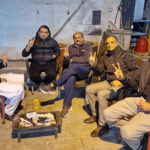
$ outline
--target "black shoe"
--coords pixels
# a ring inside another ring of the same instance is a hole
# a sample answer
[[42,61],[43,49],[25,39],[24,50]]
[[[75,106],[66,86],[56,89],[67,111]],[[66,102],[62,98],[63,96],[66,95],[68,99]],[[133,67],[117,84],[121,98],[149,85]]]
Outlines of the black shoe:
[[96,129],[91,132],[91,136],[94,137],[101,137],[103,135],[107,132],[108,132],[109,128],[108,124],[106,124],[103,126],[98,125]]
[[91,124],[97,121],[96,116],[91,116],[91,117],[84,120],[84,124],[85,123]]
[[65,118],[66,117],[68,116],[68,112],[72,110],[71,106],[64,106],[61,113],[61,117]]
[[109,131],[109,127],[108,124],[105,124],[105,125],[101,127],[99,134],[99,137],[103,136],[103,135]]
[[13,121],[13,116],[8,116],[10,115],[5,114],[5,119],[10,120],[8,121]]

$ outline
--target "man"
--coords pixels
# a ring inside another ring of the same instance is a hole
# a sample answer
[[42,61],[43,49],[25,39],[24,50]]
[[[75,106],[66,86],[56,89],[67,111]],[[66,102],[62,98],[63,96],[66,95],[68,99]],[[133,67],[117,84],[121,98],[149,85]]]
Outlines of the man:
[[[141,149],[141,145],[140,147],[142,137],[145,133],[150,131],[150,61],[147,61],[135,72],[129,76],[125,76],[121,69],[119,63],[118,66],[114,66],[115,70],[115,75],[118,79],[123,81],[133,87],[134,87],[138,86],[139,88],[137,95],[137,97],[132,97],[124,98],[126,99],[120,101],[108,108],[104,111],[104,116],[105,120],[109,123],[110,126],[115,126],[120,127],[121,137],[128,145],[130,147],[126,147],[127,150],[128,150],[132,148],[133,150],[137,150]],[[129,120],[124,119],[129,117],[134,115],[133,119]]]
[[[41,26],[36,34],[36,37],[30,39],[27,45],[22,52],[22,56],[25,57],[29,56],[31,54],[32,56],[32,60],[29,71],[30,77],[30,79],[38,85],[41,85],[40,88],[41,91],[45,93],[49,93],[54,94],[50,91],[49,87],[50,88],[49,84],[53,81],[55,81],[56,75],[56,60],[60,54],[60,49],[58,45],[57,41],[52,38],[51,39],[51,34],[49,29],[46,25],[42,25],[44,26]],[[46,73],[46,77],[43,79],[42,80],[40,76],[41,72],[45,72]]]
[[84,38],[82,33],[81,32],[77,32],[73,35],[74,43],[74,44],[70,46],[69,46],[68,50],[65,51],[64,56],[65,58],[64,63],[68,62],[69,63],[69,67],[63,71],[63,72],[60,77],[61,78],[57,81],[55,86],[54,87],[54,91],[56,87],[57,86],[61,87],[64,83],[65,85],[65,91],[63,107],[61,114],[62,117],[66,117],[68,114],[68,112],[71,108],[73,95],[73,91],[75,84],[77,80],[82,80],[88,78],[88,75],[90,71],[89,60],[88,60],[90,56],[90,52],[92,52],[92,48],[90,44],[84,43]]
[[[111,99],[115,99],[117,98],[121,88],[125,85],[122,81],[117,79],[114,74],[114,69],[112,65],[112,64],[117,65],[117,62],[119,62],[123,71],[123,72],[127,77],[130,72],[137,70],[137,65],[135,60],[131,54],[129,52],[125,51],[118,46],[118,41],[116,37],[114,36],[108,36],[106,39],[106,46],[108,50],[106,52],[102,57],[100,63],[94,68],[100,73],[101,73],[105,72],[106,76],[106,80],[96,83],[87,86],[86,91],[86,95],[89,101],[89,104],[92,112],[92,116],[91,117],[84,120],[85,123],[93,123],[97,121],[97,119],[95,105],[96,100],[98,99],[98,103],[99,107],[98,112],[98,116],[99,116],[97,128],[91,132],[91,136],[93,137],[102,136],[105,132],[109,130],[108,124],[106,122],[103,117],[103,113],[104,111],[108,106],[108,100]],[[92,56],[92,54],[89,59],[90,63],[93,67],[96,62],[96,58],[95,60],[96,55]]]
[[[8,120],[12,120],[13,118],[13,116],[20,102],[24,97],[24,85],[23,87],[24,81],[24,75],[22,74],[14,74],[10,73],[8,74],[1,74],[0,77],[0,95],[5,97],[5,105],[6,103],[5,112],[5,118]],[[3,68],[7,66],[8,57],[7,56],[5,52],[3,55],[3,60],[0,64],[0,68]]]

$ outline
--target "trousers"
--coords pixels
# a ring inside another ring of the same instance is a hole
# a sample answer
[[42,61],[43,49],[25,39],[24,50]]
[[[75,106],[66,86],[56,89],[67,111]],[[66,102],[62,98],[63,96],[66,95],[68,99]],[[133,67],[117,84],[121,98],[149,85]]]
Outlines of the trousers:
[[[146,100],[142,97],[128,97],[130,98],[126,98],[116,103],[104,111],[104,118],[108,123],[110,127],[112,126],[116,126],[120,128],[121,136],[122,138],[133,150],[137,150],[139,147],[144,134],[150,131],[150,114],[142,111],[138,108],[138,104],[141,102],[143,102]],[[130,120],[126,119],[130,116],[134,116],[133,119]]]
[[56,83],[57,85],[61,87],[64,83],[65,85],[65,89],[64,102],[64,106],[71,106],[72,104],[73,92],[76,81],[82,80],[88,78],[88,73],[89,75],[90,69],[87,67],[83,66],[79,64],[73,64],[68,67],[68,68],[64,70],[60,77],[60,78]]
[[86,89],[86,96],[89,101],[90,108],[93,116],[96,116],[96,110],[95,105],[97,100],[98,102],[98,114],[99,118],[98,120],[98,124],[102,126],[105,125],[106,121],[104,120],[103,115],[104,110],[108,107],[108,99],[115,99],[117,98],[119,94],[119,89],[123,86],[111,86],[106,80],[104,81],[88,85]]

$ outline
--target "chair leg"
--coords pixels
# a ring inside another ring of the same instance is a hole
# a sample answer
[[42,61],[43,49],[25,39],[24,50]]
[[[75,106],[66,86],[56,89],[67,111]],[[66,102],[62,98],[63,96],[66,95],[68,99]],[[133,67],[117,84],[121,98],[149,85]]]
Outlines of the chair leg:
[[148,132],[148,141],[147,150],[150,150],[150,132]]
[[2,104],[2,123],[5,124],[5,100],[3,96],[1,96]]
[[31,85],[31,90],[33,96],[34,94],[34,85]]
[[58,87],[58,99],[62,98],[61,97],[61,87]]

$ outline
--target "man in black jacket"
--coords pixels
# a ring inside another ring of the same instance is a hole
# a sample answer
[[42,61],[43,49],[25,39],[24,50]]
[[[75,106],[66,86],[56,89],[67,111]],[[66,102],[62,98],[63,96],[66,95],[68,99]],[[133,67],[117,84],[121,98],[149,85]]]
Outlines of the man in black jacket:
[[[142,138],[145,133],[150,131],[150,61],[146,61],[139,69],[129,76],[126,76],[122,71],[119,64],[116,66],[114,66],[115,72],[115,76],[120,80],[121,80],[127,84],[128,84],[134,88],[135,86],[139,87],[138,94],[137,92],[137,97],[132,97],[124,98],[126,99],[120,101],[108,108],[104,111],[104,116],[105,120],[109,123],[110,126],[115,126],[120,127],[121,137],[133,150],[138,150],[142,147],[140,147],[140,142]],[[131,116],[135,116],[130,121],[125,119]]]
[[94,137],[101,136],[109,129],[108,125],[105,120],[104,121],[103,114],[104,110],[108,107],[108,100],[111,99],[116,99],[118,96],[121,88],[125,85],[122,81],[117,79],[114,74],[114,69],[112,65],[112,64],[117,65],[117,63],[120,63],[121,68],[126,76],[128,76],[131,72],[136,70],[137,69],[137,65],[135,60],[133,56],[127,51],[125,51],[119,47],[117,38],[114,36],[110,36],[106,38],[106,45],[108,50],[102,57],[100,63],[96,64],[95,54],[93,57],[91,54],[90,60],[89,58],[90,63],[97,72],[101,73],[105,72],[106,76],[106,80],[96,83],[87,86],[86,91],[86,95],[89,102],[92,113],[91,117],[84,120],[85,123],[93,123],[97,121],[95,105],[96,100],[98,99],[99,110],[98,113],[99,118],[98,121],[98,125],[96,129],[91,132],[91,136]]
[[[30,77],[30,79],[39,85],[42,83],[43,86],[45,86],[51,82],[55,80],[56,76],[56,60],[60,54],[60,49],[58,45],[57,41],[52,38],[51,39],[51,34],[49,28],[46,26],[44,25],[40,27],[37,33],[35,38],[31,38],[28,43],[27,45],[22,52],[22,56],[25,57],[29,56],[31,53],[32,57],[32,60],[29,71]],[[46,74],[46,76],[43,81],[40,76],[41,72],[45,72]],[[41,86],[41,90],[46,93],[47,92],[53,93],[47,90],[46,92],[45,89],[45,88]]]

